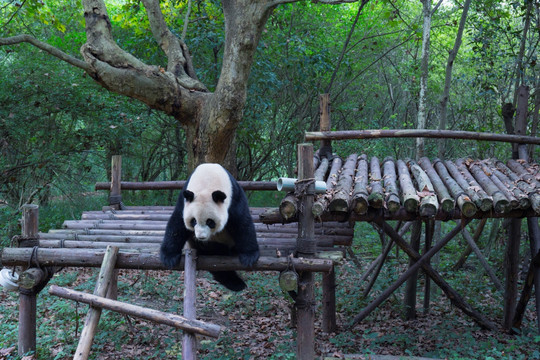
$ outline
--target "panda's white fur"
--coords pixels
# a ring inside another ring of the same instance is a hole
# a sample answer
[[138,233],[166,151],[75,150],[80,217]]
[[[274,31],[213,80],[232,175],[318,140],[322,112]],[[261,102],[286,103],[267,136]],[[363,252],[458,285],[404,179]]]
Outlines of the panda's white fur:
[[[190,176],[180,194],[174,210],[167,224],[163,241],[160,250],[160,257],[163,264],[170,268],[177,266],[181,259],[184,246],[188,242],[195,248],[200,255],[211,255],[226,256],[237,255],[241,265],[250,268],[256,263],[259,257],[259,248],[247,198],[243,190],[235,179],[220,164],[201,164]],[[247,285],[235,271],[230,271],[210,271],[215,280],[234,291],[242,291]]]
[[[224,168],[217,164],[209,163],[199,165],[191,176],[190,180],[186,189],[194,194],[193,201],[184,200],[184,210],[183,217],[186,228],[194,232],[198,241],[206,241],[223,230],[228,220],[228,209],[231,203],[232,195],[232,185],[229,177]],[[220,191],[225,194],[225,198],[222,203],[214,201],[212,194],[216,191]],[[220,236],[213,239],[213,241],[224,242],[230,242],[227,237]],[[207,224],[208,220],[214,222],[216,226],[211,227]],[[193,226],[193,218],[195,221],[195,226]]]

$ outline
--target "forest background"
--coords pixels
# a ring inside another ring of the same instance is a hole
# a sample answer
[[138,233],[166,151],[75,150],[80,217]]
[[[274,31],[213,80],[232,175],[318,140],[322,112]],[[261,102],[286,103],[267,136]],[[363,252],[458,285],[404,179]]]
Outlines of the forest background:
[[[528,135],[536,136],[540,103],[540,78],[537,54],[540,37],[540,4],[536,1],[473,1],[464,20],[461,46],[450,61],[466,1],[424,1],[430,8],[430,26],[426,27],[423,2],[394,0],[353,2],[331,1],[282,3],[270,12],[254,52],[245,101],[232,146],[235,171],[239,180],[269,180],[294,175],[296,144],[303,141],[304,132],[319,129],[319,93],[330,93],[332,129],[384,129],[439,128],[443,111],[448,129],[500,133],[513,132],[503,120],[503,104],[515,104],[517,85],[526,84],[530,93]],[[187,140],[189,129],[171,114],[133,98],[106,90],[82,69],[51,56],[46,50],[21,42],[0,45],[0,99],[0,246],[7,246],[12,236],[19,232],[17,221],[22,204],[34,202],[46,207],[62,199],[62,214],[43,218],[42,227],[59,227],[64,215],[74,217],[88,199],[80,195],[92,192],[95,182],[108,180],[111,154],[123,155],[123,179],[131,181],[147,181],[185,179],[191,167],[188,158],[191,142]],[[226,44],[224,12],[220,1],[160,1],[165,20],[174,34],[183,38],[192,58],[194,76],[211,94],[218,88]],[[77,59],[82,59],[80,49],[87,39],[81,1],[1,0],[0,5],[0,40],[25,33]],[[167,58],[155,39],[142,1],[106,1],[115,44],[145,63],[167,70]],[[441,151],[437,141],[425,141],[426,156],[489,158],[508,159],[511,155],[511,145],[486,142],[447,141]],[[375,141],[337,142],[334,150],[342,156],[354,151],[380,157],[415,158],[417,151],[414,140],[382,139]],[[168,192],[149,199],[147,194],[132,198],[134,202],[174,202],[174,194]],[[447,105],[443,101],[449,62],[453,65]],[[430,36],[428,54],[422,51],[427,32]],[[270,206],[277,198],[273,195],[263,201]],[[421,97],[422,79],[425,79],[425,98]]]

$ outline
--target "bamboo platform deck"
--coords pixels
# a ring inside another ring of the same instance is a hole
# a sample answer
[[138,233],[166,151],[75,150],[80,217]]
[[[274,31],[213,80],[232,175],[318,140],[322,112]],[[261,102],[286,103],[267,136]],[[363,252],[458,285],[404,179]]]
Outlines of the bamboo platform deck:
[[[382,217],[387,220],[411,220],[431,218],[442,220],[469,218],[502,217],[525,217],[536,216],[540,211],[540,176],[538,164],[518,160],[500,161],[496,159],[484,160],[460,159],[454,161],[423,158],[416,162],[412,160],[396,160],[386,157],[382,162],[376,157],[352,154],[344,160],[336,156],[330,158],[316,155],[314,159],[315,167],[315,181],[326,181],[326,193],[316,197],[312,212],[319,221],[339,220],[344,221],[372,221],[376,217]],[[264,223],[275,223],[296,221],[298,199],[292,194],[288,194],[281,202],[279,210],[268,211],[260,216]]]

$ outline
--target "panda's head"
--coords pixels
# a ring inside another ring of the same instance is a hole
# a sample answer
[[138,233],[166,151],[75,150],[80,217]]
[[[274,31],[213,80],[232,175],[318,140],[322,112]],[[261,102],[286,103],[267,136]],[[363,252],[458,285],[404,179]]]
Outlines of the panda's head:
[[186,188],[183,192],[184,200],[184,205],[183,218],[186,228],[194,232],[196,238],[200,241],[208,241],[216,234],[222,231],[227,223],[228,219],[228,209],[230,205],[232,194],[232,185],[228,174],[224,168],[217,164],[201,164],[194,172],[190,178]]

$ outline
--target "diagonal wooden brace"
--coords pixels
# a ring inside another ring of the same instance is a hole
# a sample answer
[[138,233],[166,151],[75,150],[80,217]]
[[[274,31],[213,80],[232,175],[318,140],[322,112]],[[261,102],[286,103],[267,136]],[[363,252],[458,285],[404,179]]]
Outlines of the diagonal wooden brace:
[[456,227],[439,242],[425,254],[422,256],[408,245],[406,241],[387,223],[381,218],[374,220],[395,243],[399,246],[416,262],[404,273],[400,277],[394,284],[383,292],[379,297],[360,312],[353,320],[351,327],[361,321],[373,310],[384,301],[409,277],[421,266],[424,270],[443,291],[453,304],[475,320],[481,326],[491,330],[495,330],[495,325],[464,301],[460,294],[452,288],[432,266],[427,261],[450,241],[453,237],[461,231],[462,227],[466,226],[470,219],[464,219],[462,223],[458,220]]
[[[100,318],[102,310],[101,308],[91,306],[88,312],[78,345],[73,360],[81,360],[88,359],[93,340]],[[114,246],[108,246],[104,255],[102,264],[93,295],[101,297],[105,297],[111,281],[115,266],[119,248]]]

